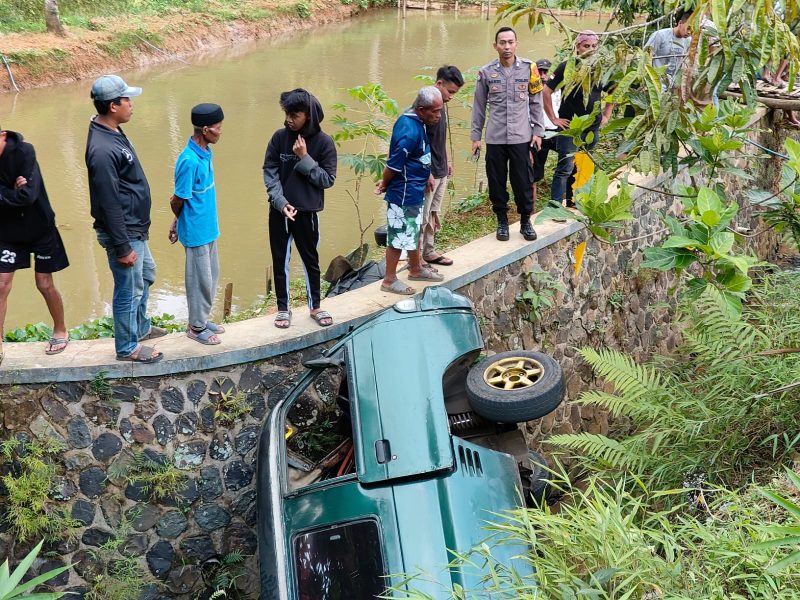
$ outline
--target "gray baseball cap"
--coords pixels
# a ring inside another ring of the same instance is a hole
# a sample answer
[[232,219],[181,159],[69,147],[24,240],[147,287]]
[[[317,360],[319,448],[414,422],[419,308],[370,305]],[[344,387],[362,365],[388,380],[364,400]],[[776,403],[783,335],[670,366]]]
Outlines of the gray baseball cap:
[[536,61],[537,68],[541,70],[548,70],[551,68],[551,64],[552,64],[550,60],[546,58],[542,58]]
[[95,80],[92,86],[91,93],[92,100],[107,101],[122,97],[133,97],[141,95],[142,91],[141,87],[129,87],[122,78],[116,75],[103,75]]

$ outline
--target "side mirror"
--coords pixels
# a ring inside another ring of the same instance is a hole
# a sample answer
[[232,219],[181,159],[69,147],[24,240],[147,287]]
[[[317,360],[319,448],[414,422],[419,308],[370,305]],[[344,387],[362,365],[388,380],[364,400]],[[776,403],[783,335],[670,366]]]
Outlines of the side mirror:
[[338,369],[344,367],[345,363],[340,357],[319,357],[321,358],[311,359],[303,362],[303,366],[312,370],[323,370],[333,368]]

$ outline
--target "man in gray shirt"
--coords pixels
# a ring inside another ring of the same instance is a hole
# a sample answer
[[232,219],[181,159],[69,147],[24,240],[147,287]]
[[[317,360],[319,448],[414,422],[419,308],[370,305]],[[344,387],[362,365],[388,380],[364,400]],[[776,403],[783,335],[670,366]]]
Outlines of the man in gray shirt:
[[676,26],[653,32],[643,48],[651,48],[653,55],[652,64],[656,67],[661,67],[666,65],[667,69],[665,74],[666,80],[666,88],[674,88],[676,72],[683,66],[691,35],[689,20],[691,12],[685,11],[678,15]]
[[494,46],[499,58],[485,66],[478,73],[472,110],[471,138],[473,155],[477,156],[481,147],[481,137],[486,118],[487,103],[490,108],[486,134],[486,168],[490,201],[498,222],[496,236],[498,240],[507,241],[509,237],[507,214],[509,198],[506,185],[509,175],[517,209],[521,217],[520,231],[526,241],[536,240],[536,234],[529,219],[533,210],[533,174],[532,151],[540,149],[543,131],[542,84],[537,70],[530,59],[516,57],[517,38],[514,29],[503,27],[496,32]]

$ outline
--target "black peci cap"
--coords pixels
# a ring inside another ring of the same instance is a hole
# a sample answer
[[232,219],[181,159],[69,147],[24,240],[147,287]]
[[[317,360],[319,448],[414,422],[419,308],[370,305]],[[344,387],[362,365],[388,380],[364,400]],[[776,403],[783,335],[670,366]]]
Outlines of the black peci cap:
[[219,105],[211,103],[202,103],[194,107],[191,112],[191,121],[194,126],[200,127],[213,125],[224,120],[224,114],[222,109]]

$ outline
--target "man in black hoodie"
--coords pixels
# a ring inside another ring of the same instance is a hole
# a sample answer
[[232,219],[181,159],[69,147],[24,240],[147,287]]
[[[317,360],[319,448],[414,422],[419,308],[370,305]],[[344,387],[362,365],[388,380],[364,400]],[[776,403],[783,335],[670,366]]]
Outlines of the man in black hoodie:
[[267,147],[263,169],[263,174],[270,204],[269,217],[269,232],[278,310],[274,325],[279,328],[288,328],[292,319],[289,307],[289,262],[293,239],[305,267],[308,299],[311,317],[322,327],[330,326],[333,322],[330,314],[320,309],[320,272],[317,248],[319,241],[319,213],[324,209],[324,191],[336,182],[337,156],[335,145],[331,137],[321,131],[320,124],[324,118],[322,107],[316,98],[304,89],[298,88],[280,95],[280,105],[285,113],[285,126],[274,133]]
[[20,133],[0,129],[0,363],[3,356],[2,348],[3,326],[7,308],[7,300],[10,292],[15,271],[30,267],[32,252],[35,258],[35,280],[37,288],[44,298],[54,323],[52,335],[45,350],[46,354],[57,354],[65,349],[69,340],[65,324],[62,298],[54,284],[52,274],[66,268],[69,263],[60,235],[55,224],[55,217],[48,198],[33,146],[25,141]]
[[155,279],[155,264],[147,242],[149,233],[151,201],[150,188],[134,148],[122,130],[120,125],[130,121],[133,110],[132,98],[141,94],[141,88],[129,86],[117,75],[103,75],[93,83],[91,94],[97,114],[90,123],[85,158],[88,172],[91,210],[98,242],[105,249],[114,281],[112,306],[117,360],[154,363],[164,356],[152,347],[141,345],[139,341],[162,336],[167,332],[163,328],[152,326],[146,312],[149,289]]

